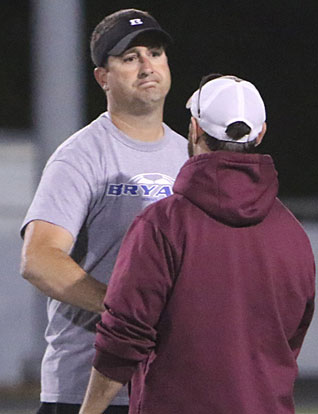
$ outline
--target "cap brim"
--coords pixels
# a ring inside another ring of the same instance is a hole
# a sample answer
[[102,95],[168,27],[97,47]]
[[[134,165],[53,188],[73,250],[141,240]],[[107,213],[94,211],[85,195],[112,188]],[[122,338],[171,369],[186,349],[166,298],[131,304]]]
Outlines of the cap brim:
[[140,34],[143,33],[149,33],[155,34],[158,38],[162,40],[162,43],[170,44],[172,43],[172,39],[170,35],[166,32],[163,30],[151,28],[147,28],[139,30],[138,30],[131,33],[126,36],[117,43],[108,53],[108,55],[113,56],[117,56],[123,53]]
[[193,93],[189,99],[187,101],[185,107],[188,109],[192,108],[191,107],[193,97],[194,93]]

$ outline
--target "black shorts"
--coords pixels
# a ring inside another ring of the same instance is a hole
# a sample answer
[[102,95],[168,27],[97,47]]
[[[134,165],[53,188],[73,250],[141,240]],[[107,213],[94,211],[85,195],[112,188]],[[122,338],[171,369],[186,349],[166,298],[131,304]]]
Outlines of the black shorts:
[[[47,403],[43,402],[36,414],[78,414],[80,409],[81,405],[77,404],[57,403]],[[128,414],[128,406],[117,406],[113,405],[108,407],[104,414]]]

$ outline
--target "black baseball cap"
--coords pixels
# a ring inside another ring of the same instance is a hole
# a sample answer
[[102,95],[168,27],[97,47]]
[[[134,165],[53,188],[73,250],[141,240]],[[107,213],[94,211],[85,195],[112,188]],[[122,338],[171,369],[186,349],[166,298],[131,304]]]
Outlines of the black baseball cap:
[[137,10],[128,10],[127,13],[122,13],[118,17],[117,22],[94,43],[91,48],[91,56],[93,61],[96,66],[102,66],[106,61],[108,56],[118,56],[124,52],[138,35],[146,32],[154,34],[163,44],[168,44],[172,42],[171,36],[165,31],[161,27],[157,21],[153,17],[148,14],[142,13]]

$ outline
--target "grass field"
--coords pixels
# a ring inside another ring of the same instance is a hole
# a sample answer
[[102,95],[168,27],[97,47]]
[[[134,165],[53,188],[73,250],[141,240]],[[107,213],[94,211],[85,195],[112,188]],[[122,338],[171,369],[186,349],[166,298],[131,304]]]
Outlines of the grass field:
[[297,409],[296,414],[318,414],[318,407],[315,409],[308,409],[300,411],[299,412]]
[[[0,389],[0,414],[35,414],[39,406],[38,396],[39,398],[40,389],[38,384],[25,384],[16,388]],[[296,382],[294,395],[296,408],[296,414],[318,414],[318,378],[311,379],[297,380]]]
[[[37,409],[39,405],[36,400],[32,400],[24,399],[26,400],[21,400],[14,402],[12,400],[11,405],[8,401],[2,408],[0,403],[0,414],[35,414]],[[315,407],[306,407],[305,405],[296,409],[296,414],[318,414],[318,405]],[[212,412],[208,414],[213,414]]]
[[[0,414],[35,414],[37,407],[38,409],[38,404],[34,404],[34,406],[33,407],[23,408],[12,408],[8,407],[1,409],[1,406],[0,409]],[[296,414],[318,414],[318,407],[316,408],[310,408],[306,409],[296,410]],[[214,413],[210,413],[208,414],[212,414]]]

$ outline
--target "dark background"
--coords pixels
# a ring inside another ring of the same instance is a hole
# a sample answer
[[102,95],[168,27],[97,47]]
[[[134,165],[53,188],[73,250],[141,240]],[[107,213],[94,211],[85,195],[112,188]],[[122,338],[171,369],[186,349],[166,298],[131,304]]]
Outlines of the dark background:
[[[168,97],[165,109],[165,122],[186,137],[189,114],[184,104],[197,87],[201,76],[213,72],[236,75],[251,81],[259,88],[267,108],[268,131],[261,147],[261,152],[270,153],[275,160],[280,179],[280,196],[318,196],[318,174],[317,170],[318,146],[316,129],[318,84],[317,80],[318,46],[318,1],[295,0],[239,1],[232,0],[188,1],[139,1],[87,0],[83,3],[85,10],[86,32],[84,36],[86,56],[83,62],[86,69],[86,86],[87,96],[86,121],[90,121],[105,109],[105,100],[92,75],[93,66],[89,56],[89,37],[96,24],[106,15],[119,9],[133,7],[149,11],[173,37],[176,43],[167,51],[172,72],[173,85]],[[1,50],[0,80],[2,104],[0,108],[0,128],[32,128],[31,103],[32,92],[30,58],[30,45],[32,26],[29,1],[7,0],[1,2],[0,20],[1,28],[0,44]]]

